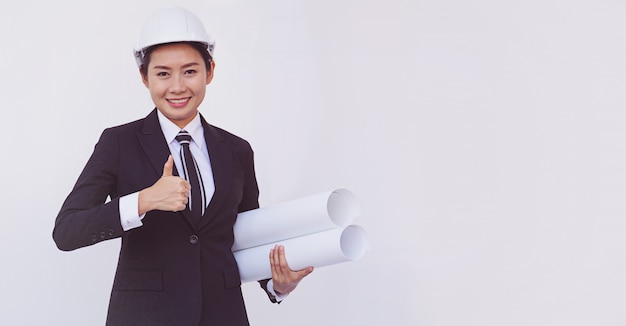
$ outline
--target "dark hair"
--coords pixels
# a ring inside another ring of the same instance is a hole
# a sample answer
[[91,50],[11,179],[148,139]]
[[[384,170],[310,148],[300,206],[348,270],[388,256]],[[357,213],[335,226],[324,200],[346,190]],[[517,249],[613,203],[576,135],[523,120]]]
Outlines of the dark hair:
[[212,58],[207,49],[207,45],[199,42],[183,41],[185,42],[176,42],[159,44],[151,46],[142,51],[143,53],[143,60],[142,64],[140,68],[141,73],[145,78],[147,75],[147,68],[151,60],[151,55],[154,51],[160,47],[165,45],[176,44],[187,44],[194,48],[201,56],[203,58],[207,72],[208,73],[211,69],[211,64]]

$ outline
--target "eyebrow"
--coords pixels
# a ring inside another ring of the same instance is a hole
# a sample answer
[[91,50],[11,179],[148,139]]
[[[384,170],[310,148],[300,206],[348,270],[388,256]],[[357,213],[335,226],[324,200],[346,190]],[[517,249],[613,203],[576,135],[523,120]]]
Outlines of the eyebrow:
[[[183,69],[188,68],[190,67],[199,65],[199,63],[193,62],[185,64],[181,68]],[[162,65],[160,66],[155,66],[151,69],[171,70],[173,69],[167,66],[162,66]]]

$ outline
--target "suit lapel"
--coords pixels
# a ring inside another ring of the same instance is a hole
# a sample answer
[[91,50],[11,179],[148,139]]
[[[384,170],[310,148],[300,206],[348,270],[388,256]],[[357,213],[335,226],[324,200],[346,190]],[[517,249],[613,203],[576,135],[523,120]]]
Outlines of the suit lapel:
[[233,168],[233,163],[232,150],[229,143],[221,136],[216,128],[208,124],[201,115],[201,119],[204,131],[205,140],[209,155],[214,180],[215,190],[214,194],[200,223],[199,228],[209,223],[219,210],[230,191]]
[[[150,161],[154,169],[158,176],[161,176],[163,171],[163,166],[167,160],[170,153],[169,149],[159,123],[156,108],[145,118],[143,129],[138,134],[138,138],[144,152]],[[176,170],[174,173],[178,175]]]

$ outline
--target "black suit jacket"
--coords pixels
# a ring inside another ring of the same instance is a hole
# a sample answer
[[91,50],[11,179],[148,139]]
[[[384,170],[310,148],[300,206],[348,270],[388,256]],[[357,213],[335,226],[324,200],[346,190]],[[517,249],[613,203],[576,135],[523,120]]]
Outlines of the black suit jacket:
[[[188,210],[180,212],[150,211],[142,220],[143,226],[124,232],[121,226],[119,211],[119,197],[136,192],[152,185],[161,177],[164,164],[170,152],[159,124],[156,108],[146,118],[104,130],[91,156],[73,189],[65,201],[56,219],[53,237],[60,250],[72,250],[110,239],[121,237],[121,248],[108,311],[107,325],[194,325],[249,325],[240,288],[241,283],[237,265],[231,250],[233,242],[233,227],[238,213],[258,207],[258,190],[253,161],[253,152],[248,142],[219,128],[210,125],[201,117],[215,182],[215,193],[200,223],[193,223]],[[265,289],[267,281],[261,281],[261,286]]]

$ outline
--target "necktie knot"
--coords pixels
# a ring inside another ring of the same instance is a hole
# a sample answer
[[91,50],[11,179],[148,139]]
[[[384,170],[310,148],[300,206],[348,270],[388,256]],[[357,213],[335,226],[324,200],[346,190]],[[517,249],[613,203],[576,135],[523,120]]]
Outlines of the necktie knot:
[[186,131],[185,130],[181,130],[177,135],[175,138],[181,145],[185,144],[189,144],[192,138],[190,134]]

